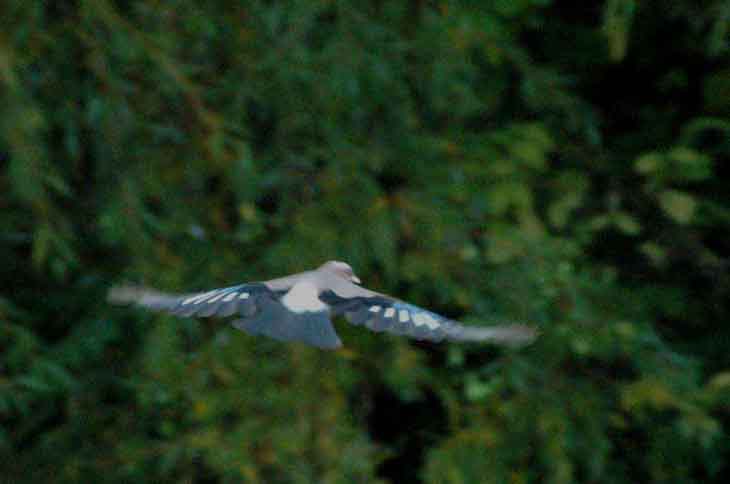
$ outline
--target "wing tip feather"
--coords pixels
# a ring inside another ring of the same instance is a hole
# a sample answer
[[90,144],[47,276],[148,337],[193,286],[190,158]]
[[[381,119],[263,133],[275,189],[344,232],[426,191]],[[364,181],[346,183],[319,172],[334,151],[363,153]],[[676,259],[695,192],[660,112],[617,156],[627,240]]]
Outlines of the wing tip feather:
[[533,327],[522,324],[512,324],[510,325],[484,327],[480,327],[456,325],[448,332],[448,338],[456,341],[473,342],[485,341],[503,345],[516,347],[529,345],[535,341],[539,335],[539,331]]
[[171,295],[141,286],[129,286],[115,286],[109,289],[107,293],[107,302],[116,305],[124,305],[135,304],[153,309],[167,309],[177,304],[179,296]]

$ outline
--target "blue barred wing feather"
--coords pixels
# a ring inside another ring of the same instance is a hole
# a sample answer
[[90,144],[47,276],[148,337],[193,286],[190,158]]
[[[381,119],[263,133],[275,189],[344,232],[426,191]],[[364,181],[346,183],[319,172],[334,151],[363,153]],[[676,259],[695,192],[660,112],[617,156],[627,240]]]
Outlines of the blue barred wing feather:
[[192,317],[208,317],[212,316],[223,317],[237,315],[249,317],[255,314],[263,304],[271,300],[277,299],[278,295],[269,289],[266,285],[259,283],[249,283],[214,290],[202,293],[180,298],[176,306],[170,309],[171,313],[179,316]]
[[330,321],[328,312],[323,304],[321,310],[296,312],[282,304],[281,297],[288,292],[284,289],[273,290],[263,283],[249,283],[185,295],[173,295],[159,292],[144,288],[117,288],[109,294],[112,302],[133,302],[144,307],[184,317],[221,317],[234,316],[239,318],[231,322],[233,327],[253,335],[264,335],[282,341],[300,341],[320,348],[333,349],[342,345]]
[[536,336],[536,331],[528,326],[517,324],[486,327],[466,326],[420,307],[386,296],[375,293],[367,296],[347,298],[338,297],[333,291],[327,291],[319,297],[332,308],[333,313],[344,315],[349,322],[355,325],[362,325],[373,331],[380,332],[384,331],[417,339],[437,342],[442,340],[461,341],[487,341],[508,345],[521,345],[531,342]]
[[158,292],[143,288],[124,287],[115,289],[110,295],[110,300],[118,302],[134,302],[141,306],[183,317],[209,317],[214,316],[223,317],[237,315],[249,317],[259,312],[260,308],[269,301],[278,299],[280,293],[272,291],[264,283],[248,283],[239,285],[215,289],[208,291],[184,295],[172,295]]
[[351,323],[355,325],[362,325],[375,332],[388,332],[406,336],[421,340],[440,341],[447,338],[454,330],[456,323],[437,314],[416,306],[391,298],[379,295],[368,297],[340,298],[331,291],[327,291],[319,297],[330,306],[335,314],[342,314]]

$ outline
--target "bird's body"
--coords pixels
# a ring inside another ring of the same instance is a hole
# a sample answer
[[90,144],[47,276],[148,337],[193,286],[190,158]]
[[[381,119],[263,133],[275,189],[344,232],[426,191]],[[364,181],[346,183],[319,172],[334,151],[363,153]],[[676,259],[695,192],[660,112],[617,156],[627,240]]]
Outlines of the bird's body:
[[251,334],[263,334],[282,341],[301,341],[318,347],[332,349],[342,346],[330,320],[331,316],[344,315],[352,324],[365,326],[374,331],[386,331],[425,340],[486,341],[505,344],[517,344],[529,342],[535,337],[535,331],[528,327],[517,325],[483,328],[465,326],[431,312],[388,296],[361,287],[350,266],[342,262],[330,261],[314,270],[262,282],[249,283],[187,295],[170,295],[145,289],[129,288],[116,288],[109,294],[112,302],[135,302],[139,305],[185,317],[200,316],[240,316],[232,324],[237,328]]

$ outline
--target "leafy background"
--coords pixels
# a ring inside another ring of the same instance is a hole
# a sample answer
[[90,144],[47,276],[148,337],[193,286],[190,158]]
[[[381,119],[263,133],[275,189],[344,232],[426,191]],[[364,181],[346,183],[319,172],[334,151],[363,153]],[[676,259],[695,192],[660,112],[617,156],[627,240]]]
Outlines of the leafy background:
[[[714,0],[580,2],[567,0],[357,2],[349,0],[225,1],[6,0],[0,8],[0,279],[0,480],[7,482],[525,483],[722,482],[730,475],[730,328],[730,198],[727,194],[730,171],[730,1]],[[420,343],[337,324],[347,349],[328,352],[238,334],[223,321],[178,319],[107,305],[108,287],[128,281],[177,292],[269,277],[309,268],[331,258],[349,261],[368,285],[474,325],[523,320],[542,329],[540,341],[522,350]]]

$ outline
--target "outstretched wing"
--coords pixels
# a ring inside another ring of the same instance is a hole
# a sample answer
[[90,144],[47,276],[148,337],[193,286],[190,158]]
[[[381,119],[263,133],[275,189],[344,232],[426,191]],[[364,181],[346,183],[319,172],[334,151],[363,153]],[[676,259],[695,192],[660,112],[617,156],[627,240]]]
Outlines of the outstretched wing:
[[108,300],[115,303],[135,303],[141,306],[183,317],[223,317],[236,315],[243,317],[232,322],[233,327],[254,335],[265,335],[281,341],[300,341],[317,347],[331,349],[340,347],[341,343],[330,321],[327,309],[320,301],[321,307],[301,306],[301,301],[296,299],[300,294],[302,285],[295,284],[291,289],[281,288],[270,289],[268,282],[243,284],[187,295],[172,295],[144,288],[124,287],[111,289]]
[[501,344],[522,344],[530,342],[537,335],[533,329],[522,325],[487,327],[469,327],[419,307],[387,296],[363,289],[360,295],[351,295],[351,297],[343,297],[332,291],[325,292],[319,297],[330,306],[335,314],[343,314],[349,322],[355,325],[362,325],[376,332],[384,331],[411,337],[416,339],[434,341],[450,340],[455,341],[489,341]]
[[132,302],[144,307],[185,317],[207,317],[214,316],[223,317],[238,314],[244,316],[251,316],[257,312],[258,308],[269,300],[276,300],[279,296],[278,292],[284,293],[285,291],[274,292],[262,283],[249,283],[185,295],[171,295],[144,288],[124,287],[111,289],[109,296],[109,301],[119,303]]

